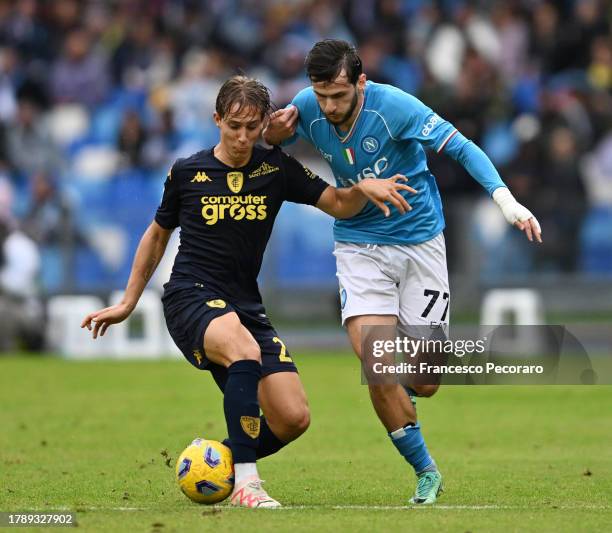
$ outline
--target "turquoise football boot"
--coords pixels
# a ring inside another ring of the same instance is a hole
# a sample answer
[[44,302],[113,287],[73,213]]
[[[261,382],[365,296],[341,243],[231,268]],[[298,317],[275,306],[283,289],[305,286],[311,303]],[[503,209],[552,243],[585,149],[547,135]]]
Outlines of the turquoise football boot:
[[419,475],[416,488],[415,495],[410,499],[410,503],[415,504],[431,504],[435,503],[438,496],[443,490],[442,483],[442,477],[439,471],[426,471]]

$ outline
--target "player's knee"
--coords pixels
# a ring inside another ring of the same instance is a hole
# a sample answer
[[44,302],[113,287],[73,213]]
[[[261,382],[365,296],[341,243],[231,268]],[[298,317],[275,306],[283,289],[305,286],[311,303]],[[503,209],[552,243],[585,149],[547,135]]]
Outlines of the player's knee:
[[310,424],[310,412],[307,405],[301,405],[293,408],[284,414],[282,422],[284,435],[287,440],[294,440],[305,432],[308,428]]
[[308,428],[310,424],[310,411],[308,406],[304,406],[295,414],[293,421],[293,426],[297,434],[300,435],[304,433]]
[[415,385],[412,387],[419,397],[431,397],[437,392],[439,388],[439,384],[428,384],[424,385]]

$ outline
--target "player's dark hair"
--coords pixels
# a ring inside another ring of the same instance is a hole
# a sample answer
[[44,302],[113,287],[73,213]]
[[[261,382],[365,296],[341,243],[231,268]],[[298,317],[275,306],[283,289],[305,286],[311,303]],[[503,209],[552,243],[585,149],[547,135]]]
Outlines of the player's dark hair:
[[311,81],[316,82],[333,82],[340,74],[344,68],[349,81],[353,85],[357,83],[359,76],[363,70],[362,63],[355,47],[344,40],[326,39],[316,43],[308,54],[305,61],[306,71]]
[[216,100],[216,111],[221,118],[224,118],[236,104],[239,104],[237,109],[233,110],[236,114],[246,107],[252,107],[260,111],[262,118],[271,111],[270,93],[268,88],[258,80],[241,75],[236,75],[225,81],[218,93]]

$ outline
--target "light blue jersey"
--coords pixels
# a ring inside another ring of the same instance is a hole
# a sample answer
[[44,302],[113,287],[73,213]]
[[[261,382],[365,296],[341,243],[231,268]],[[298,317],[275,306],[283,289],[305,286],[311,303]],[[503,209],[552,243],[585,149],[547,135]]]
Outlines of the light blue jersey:
[[311,86],[297,93],[292,103],[299,109],[299,119],[296,133],[313,144],[331,166],[338,187],[348,187],[365,178],[388,178],[400,173],[409,178],[408,184],[420,192],[416,195],[400,190],[413,210],[402,216],[392,205],[389,218],[370,202],[358,215],[348,219],[334,221],[334,239],[340,242],[383,244],[416,244],[431,240],[444,229],[444,221],[441,199],[434,177],[428,169],[424,146],[440,152],[444,150],[463,164],[466,168],[491,194],[496,188],[505,186],[495,169],[483,152],[463,136],[448,122],[440,117],[416,98],[395,87],[367,81],[363,106],[350,132],[341,132],[327,120],[322,112]]

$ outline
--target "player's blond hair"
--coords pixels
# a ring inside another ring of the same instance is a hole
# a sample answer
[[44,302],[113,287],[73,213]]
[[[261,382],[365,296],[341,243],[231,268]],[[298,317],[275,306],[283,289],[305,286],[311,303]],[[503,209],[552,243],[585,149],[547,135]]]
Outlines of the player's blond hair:
[[[258,80],[241,75],[236,75],[225,81],[218,93],[216,101],[216,111],[222,119],[232,110],[233,113],[238,113],[246,107],[252,107],[258,110],[261,114],[262,118],[270,112],[272,108],[269,89],[262,83]],[[237,103],[239,107],[233,109]]]

